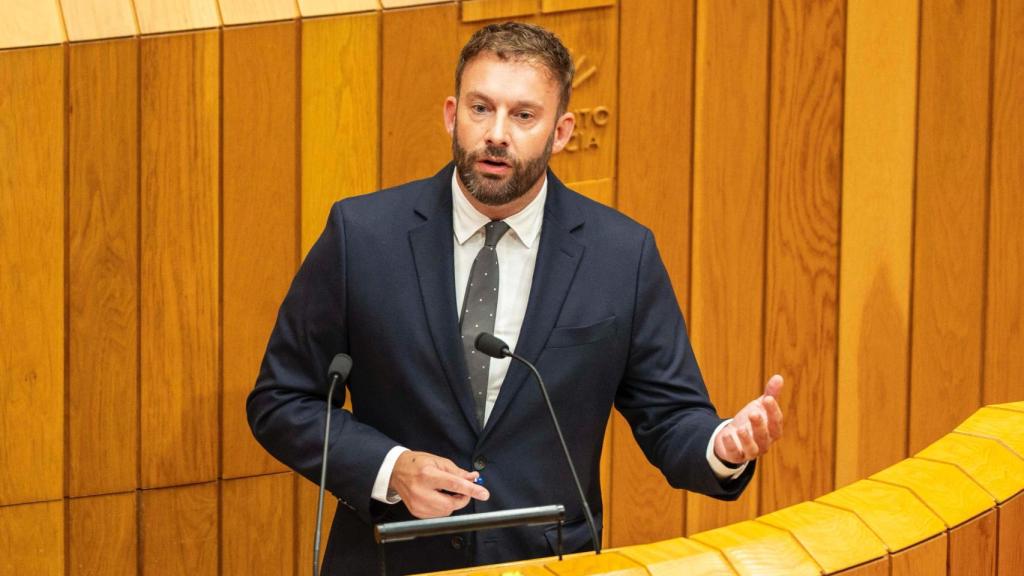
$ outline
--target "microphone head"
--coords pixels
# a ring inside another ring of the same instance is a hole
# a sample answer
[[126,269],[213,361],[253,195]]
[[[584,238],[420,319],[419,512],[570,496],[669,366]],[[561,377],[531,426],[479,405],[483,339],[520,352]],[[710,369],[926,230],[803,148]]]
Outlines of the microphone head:
[[501,359],[510,355],[510,349],[506,343],[492,334],[485,332],[481,332],[477,337],[475,341],[475,348],[487,355],[493,358]]
[[339,352],[333,359],[329,366],[328,375],[329,379],[336,377],[343,382],[348,376],[353,364],[352,359],[347,355]]

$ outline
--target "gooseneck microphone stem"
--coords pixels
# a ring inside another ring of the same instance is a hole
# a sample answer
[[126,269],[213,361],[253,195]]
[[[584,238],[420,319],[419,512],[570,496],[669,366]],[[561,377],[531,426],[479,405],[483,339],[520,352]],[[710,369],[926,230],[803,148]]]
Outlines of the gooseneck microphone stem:
[[325,423],[322,463],[320,478],[313,554],[313,576],[319,576],[319,565],[322,521],[324,501],[328,453],[328,447],[333,393],[340,378],[339,374],[335,373],[331,375],[331,381],[327,397],[327,405]]

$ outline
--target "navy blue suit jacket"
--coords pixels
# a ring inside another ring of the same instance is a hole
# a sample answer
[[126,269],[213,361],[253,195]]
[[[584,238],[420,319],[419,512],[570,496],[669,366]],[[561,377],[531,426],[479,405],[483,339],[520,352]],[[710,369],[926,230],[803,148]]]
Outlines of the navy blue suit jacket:
[[[389,506],[371,500],[371,488],[386,452],[398,445],[447,457],[469,471],[478,460],[492,498],[470,504],[462,513],[561,503],[567,508],[566,552],[589,548],[589,533],[538,388],[521,364],[513,362],[484,429],[477,424],[461,346],[454,286],[451,184],[452,164],[432,178],[335,203],[325,230],[304,261],[280,310],[257,381],[246,406],[255,437],[276,457],[311,480],[319,479],[328,365],[336,353],[347,352],[355,363],[347,386],[353,410],[334,412],[326,488],[340,500],[325,558],[325,573],[372,574],[379,568],[371,524],[412,518],[403,504]],[[650,231],[621,214],[567,189],[549,170],[548,191],[533,283],[516,351],[534,363],[544,378],[599,527],[602,514],[599,471],[602,441],[612,405],[624,414],[647,458],[660,468],[671,485],[726,499],[736,498],[750,479],[753,465],[737,480],[721,483],[706,463],[705,450],[719,420],[706,392],[670,282]],[[463,537],[437,537],[386,546],[389,573],[417,572],[551,555],[554,532],[544,526],[491,531]]]

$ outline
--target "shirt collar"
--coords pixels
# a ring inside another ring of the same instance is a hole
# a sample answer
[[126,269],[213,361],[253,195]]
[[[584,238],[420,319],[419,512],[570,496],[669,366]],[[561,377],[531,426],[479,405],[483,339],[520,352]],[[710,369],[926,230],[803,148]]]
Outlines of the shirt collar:
[[[514,232],[516,236],[527,248],[531,248],[539,235],[543,218],[543,209],[545,205],[548,181],[545,173],[544,181],[538,194],[529,204],[520,211],[504,220]],[[452,182],[453,210],[453,219],[454,231],[457,242],[462,245],[491,220],[478,211],[469,201],[460,189],[455,171],[453,171]]]

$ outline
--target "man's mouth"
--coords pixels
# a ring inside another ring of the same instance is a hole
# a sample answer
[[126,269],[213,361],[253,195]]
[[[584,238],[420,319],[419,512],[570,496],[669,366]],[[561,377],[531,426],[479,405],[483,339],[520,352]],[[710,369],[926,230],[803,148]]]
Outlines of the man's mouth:
[[496,174],[503,173],[511,168],[510,163],[506,160],[500,158],[484,157],[479,160],[478,163],[483,171]]

